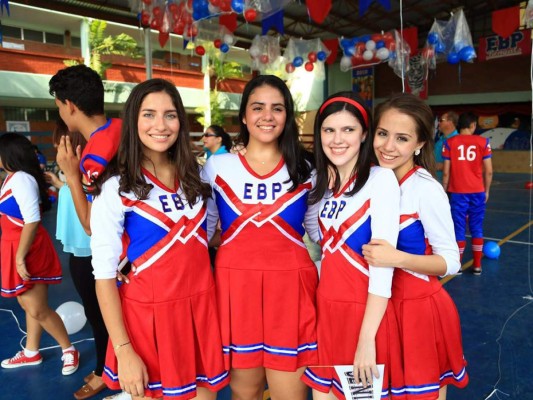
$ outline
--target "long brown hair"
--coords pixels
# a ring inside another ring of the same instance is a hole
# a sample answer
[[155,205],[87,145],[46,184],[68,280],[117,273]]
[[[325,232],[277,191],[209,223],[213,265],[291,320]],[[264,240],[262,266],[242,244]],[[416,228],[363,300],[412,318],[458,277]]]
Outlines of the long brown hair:
[[175,86],[170,82],[163,79],[150,79],[135,86],[125,104],[121,140],[117,156],[107,172],[106,177],[115,174],[119,174],[119,190],[126,193],[131,191],[140,199],[146,199],[152,187],[146,180],[141,168],[144,157],[142,144],[139,138],[138,125],[138,119],[142,103],[146,96],[152,93],[164,92],[169,95],[177,112],[180,127],[176,142],[168,151],[169,160],[176,170],[176,175],[186,199],[191,204],[197,203],[199,196],[206,197],[210,196],[211,192],[209,185],[200,181],[199,166],[191,148],[188,122],[182,100]]
[[[432,110],[425,102],[415,95],[407,93],[398,93],[391,96],[377,107],[374,114],[374,120],[377,127],[382,116],[387,111],[393,109],[412,118],[416,126],[417,142],[425,142],[419,155],[413,155],[414,160],[414,164],[424,168],[433,176],[435,176],[436,164],[434,153],[434,120]],[[371,143],[373,143],[375,135],[375,131],[371,131]]]

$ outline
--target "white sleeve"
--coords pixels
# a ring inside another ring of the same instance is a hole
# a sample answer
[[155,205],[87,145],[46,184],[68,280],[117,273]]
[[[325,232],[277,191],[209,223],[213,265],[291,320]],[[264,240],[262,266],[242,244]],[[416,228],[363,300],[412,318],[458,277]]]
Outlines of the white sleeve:
[[19,207],[23,220],[25,224],[37,222],[41,221],[40,204],[40,194],[37,182],[33,176],[24,172],[17,172],[11,177],[12,193]]
[[219,217],[218,210],[216,204],[215,197],[214,180],[216,176],[214,162],[215,157],[210,157],[202,168],[200,174],[203,181],[207,183],[211,186],[212,190],[211,196],[207,200],[207,235],[209,240],[213,237],[218,223]]
[[[304,223],[305,229],[308,235],[313,242],[313,243],[317,243],[320,239],[319,230],[319,217],[318,217],[320,206],[320,201],[312,205],[308,204],[308,208],[305,215],[304,219]],[[316,173],[317,172],[313,171],[312,176],[312,188],[316,187]]]
[[[384,239],[396,248],[399,231],[400,211],[400,190],[398,182],[392,170],[379,168],[371,188],[371,202],[370,206],[372,239]],[[369,264],[369,287],[368,292],[382,297],[390,298],[394,268],[375,267]]]
[[112,178],[103,185],[101,194],[95,198],[92,204],[90,223],[92,233],[91,238],[92,263],[95,279],[111,279],[116,278],[119,263],[123,248],[122,241],[122,237],[124,229],[124,209],[118,193],[118,179]]
[[458,247],[455,238],[454,227],[448,199],[441,185],[435,181],[427,179],[427,187],[421,187],[419,201],[419,216],[428,240],[434,254],[440,255],[445,260],[447,267],[446,275],[456,274],[460,267],[460,259]]

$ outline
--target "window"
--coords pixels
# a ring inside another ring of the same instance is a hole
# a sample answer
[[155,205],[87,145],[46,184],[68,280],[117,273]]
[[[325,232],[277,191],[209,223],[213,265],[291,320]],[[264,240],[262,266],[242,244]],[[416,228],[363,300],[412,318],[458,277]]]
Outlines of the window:
[[46,43],[63,45],[64,43],[64,35],[60,34],[51,33],[45,32],[45,37]]
[[72,36],[71,39],[71,45],[72,47],[81,48],[81,38]]
[[20,39],[22,38],[21,29],[17,27],[13,27],[4,25],[2,25],[1,30],[2,28],[3,36],[6,37]]
[[23,29],[23,39],[26,40],[41,42],[41,43],[44,42],[43,32],[41,31],[37,31],[29,29]]

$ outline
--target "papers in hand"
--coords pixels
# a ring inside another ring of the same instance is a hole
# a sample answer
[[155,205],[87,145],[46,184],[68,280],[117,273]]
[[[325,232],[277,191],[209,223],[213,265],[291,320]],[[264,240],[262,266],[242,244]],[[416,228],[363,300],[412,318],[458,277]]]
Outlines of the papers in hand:
[[334,367],[339,378],[346,398],[348,400],[364,399],[371,400],[380,400],[381,396],[384,370],[384,365],[377,365],[379,373],[379,378],[373,377],[373,383],[365,388],[361,383],[357,384],[355,382],[353,371],[353,365],[338,365]]

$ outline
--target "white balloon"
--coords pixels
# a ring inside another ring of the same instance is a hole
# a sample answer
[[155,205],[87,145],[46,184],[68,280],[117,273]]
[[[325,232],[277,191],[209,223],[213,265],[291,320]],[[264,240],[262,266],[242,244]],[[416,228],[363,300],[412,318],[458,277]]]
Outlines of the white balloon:
[[374,40],[368,40],[365,45],[366,49],[371,51],[375,50],[376,46],[376,44]]
[[379,49],[376,52],[376,57],[381,60],[385,60],[388,59],[390,53],[388,49],[384,47]]
[[365,61],[370,61],[373,57],[374,56],[374,52],[370,50],[365,50],[362,56]]
[[351,58],[347,56],[343,56],[340,61],[340,67],[342,71],[345,71],[351,68],[352,64]]
[[87,320],[85,315],[84,308],[81,304],[73,301],[68,301],[59,306],[56,310],[57,313],[62,319],[68,334],[74,334],[80,331],[84,326]]
[[258,46],[252,45],[249,49],[250,55],[255,58],[256,57],[258,57],[260,55],[261,51]]
[[220,12],[220,8],[219,8],[215,6],[210,3],[208,5],[208,10],[211,15],[216,14],[218,14]]
[[223,37],[223,42],[229,45],[232,45],[234,42],[234,38],[233,36],[229,34],[225,34]]

